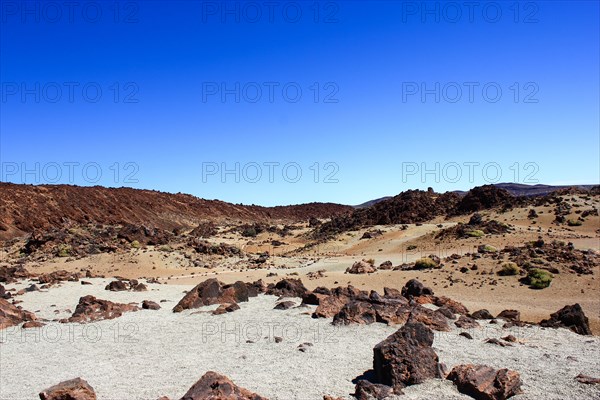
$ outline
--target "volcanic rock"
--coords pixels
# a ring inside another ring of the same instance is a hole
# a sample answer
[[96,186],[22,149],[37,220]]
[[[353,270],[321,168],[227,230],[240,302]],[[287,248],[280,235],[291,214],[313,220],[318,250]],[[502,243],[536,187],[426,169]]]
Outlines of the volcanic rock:
[[187,293],[174,308],[172,312],[180,312],[187,309],[197,308],[208,305],[217,304],[229,304],[248,301],[248,288],[246,284],[240,281],[230,285],[224,285],[215,278],[211,278],[199,284]]
[[267,400],[267,399],[238,386],[233,383],[229,378],[212,371],[208,371],[196,382],[180,400]]
[[540,322],[540,326],[546,327],[557,328],[561,327],[569,329],[581,335],[592,335],[588,319],[585,315],[580,305],[577,303],[573,305],[567,305],[555,313],[551,314],[550,319],[545,319]]
[[375,346],[374,351],[374,370],[377,377],[377,382],[392,387],[395,393],[400,393],[405,386],[421,383],[428,379],[441,378],[438,356],[432,348],[434,337],[433,332],[423,324],[409,322],[393,334]]
[[66,320],[61,320],[61,322],[82,323],[86,323],[101,320],[112,319],[120,317],[124,312],[138,311],[139,307],[129,304],[114,303],[110,301],[98,299],[93,296],[89,295],[80,298],[79,302],[72,316]]
[[45,390],[39,394],[41,400],[96,400],[96,395],[93,388],[84,380],[80,378],[77,378],[62,382]]
[[453,381],[459,391],[478,400],[504,400],[521,393],[521,381],[519,373],[505,369],[496,370],[488,366],[467,364],[454,367],[446,379]]

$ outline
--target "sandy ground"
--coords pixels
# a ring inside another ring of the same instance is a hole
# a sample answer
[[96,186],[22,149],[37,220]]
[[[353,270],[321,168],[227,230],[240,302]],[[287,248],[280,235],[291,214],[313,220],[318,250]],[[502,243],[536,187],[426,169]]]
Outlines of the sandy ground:
[[[67,315],[66,309],[74,309],[80,296],[90,294],[113,301],[138,303],[145,299],[157,301],[166,300],[159,311],[140,311],[126,314],[121,318],[84,325],[50,323],[46,327],[24,331],[17,327],[0,331],[0,399],[34,399],[41,390],[63,380],[81,376],[95,388],[100,400],[142,399],[153,400],[163,395],[178,399],[205,371],[214,370],[229,376],[236,383],[271,399],[319,400],[326,394],[348,398],[353,391],[353,379],[372,367],[372,347],[398,328],[377,324],[366,326],[333,327],[326,319],[315,320],[306,315],[313,308],[296,308],[285,311],[273,310],[276,300],[274,296],[260,296],[240,305],[242,310],[219,316],[191,311],[175,314],[170,311],[189,286],[177,285],[150,285],[150,291],[141,293],[104,291],[105,280],[93,279],[93,286],[84,286],[74,282],[42,292],[28,293],[21,297],[25,309],[36,311],[41,318],[55,319]],[[600,387],[578,384],[573,378],[579,373],[600,376],[600,338],[580,336],[566,330],[541,329],[537,327],[502,330],[496,325],[487,325],[482,328],[470,330],[474,341],[458,336],[458,330],[446,333],[436,333],[434,347],[440,358],[449,368],[460,363],[483,363],[494,367],[515,369],[522,374],[524,393],[514,399],[600,399]],[[406,389],[405,399],[469,399],[456,391],[450,382],[436,380]],[[505,348],[483,343],[484,338],[502,336],[511,333],[524,343]],[[298,344],[311,342],[307,352],[298,351]],[[281,343],[274,343],[275,335],[284,338]],[[22,288],[26,282],[8,287]]]

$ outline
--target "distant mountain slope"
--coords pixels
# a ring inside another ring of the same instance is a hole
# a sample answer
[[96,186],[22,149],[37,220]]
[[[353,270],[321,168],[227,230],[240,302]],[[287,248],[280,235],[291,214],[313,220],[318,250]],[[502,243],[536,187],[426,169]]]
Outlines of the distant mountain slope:
[[287,206],[269,207],[237,205],[217,200],[207,200],[184,194],[172,194],[155,191],[124,188],[84,187],[65,185],[45,185],[37,186],[0,183],[0,239],[8,239],[24,235],[38,229],[46,229],[60,226],[67,221],[79,223],[97,223],[111,225],[136,224],[170,230],[180,227],[193,227],[203,220],[223,220],[255,222],[263,222],[279,220],[294,222],[305,221],[312,217],[327,218],[352,211],[354,207],[330,203],[315,203]]
[[[542,184],[530,185],[514,183],[499,183],[497,184],[491,185],[506,190],[514,196],[541,196],[549,194],[556,191],[573,188],[585,190],[589,190],[598,185],[589,184],[583,185],[544,185]],[[355,206],[355,208],[366,208],[385,200],[391,199],[392,195],[368,201],[359,205]],[[462,196],[466,195],[467,191],[457,191],[452,192]]]
[[542,196],[557,191],[571,188],[575,188],[585,190],[589,190],[598,185],[563,185],[559,186],[555,185],[542,185],[544,184],[529,185],[514,183],[500,183],[493,186],[495,186],[504,189],[516,196]]

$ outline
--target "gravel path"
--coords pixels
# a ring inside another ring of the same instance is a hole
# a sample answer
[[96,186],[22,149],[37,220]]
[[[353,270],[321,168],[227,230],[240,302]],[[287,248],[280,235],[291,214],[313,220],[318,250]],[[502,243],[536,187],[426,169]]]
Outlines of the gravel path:
[[[35,311],[40,318],[55,319],[70,315],[65,309],[74,310],[79,298],[87,294],[117,302],[166,301],[160,311],[143,310],[126,314],[121,318],[84,325],[49,323],[46,327],[28,330],[9,328],[0,332],[0,399],[35,399],[40,391],[61,381],[80,376],[93,386],[100,400],[142,399],[153,400],[164,395],[176,400],[209,369],[228,376],[237,384],[274,400],[320,400],[326,394],[348,398],[354,388],[353,379],[372,367],[372,347],[397,329],[380,324],[365,326],[333,327],[328,320],[310,318],[311,308],[294,308],[286,311],[272,310],[277,298],[270,296],[260,296],[240,305],[242,309],[230,314],[218,316],[196,310],[175,314],[170,310],[190,287],[171,285],[149,285],[150,292],[110,292],[103,290],[107,280],[91,279],[94,285],[84,287],[78,283],[68,283],[45,292],[28,293],[20,297],[24,309]],[[483,363],[494,367],[515,369],[522,374],[525,393],[513,399],[600,399],[600,387],[580,384],[573,379],[579,373],[600,376],[600,338],[578,336],[568,331],[536,328],[517,328],[503,330],[497,325],[488,325],[484,328],[470,330],[474,341],[458,336],[459,330],[447,333],[436,333],[434,347],[441,359],[449,368],[460,363]],[[470,399],[456,391],[451,382],[435,380],[406,389],[402,399]],[[504,348],[482,342],[487,337],[501,337],[511,333],[524,343]],[[304,342],[311,343],[303,353],[297,347]],[[277,335],[284,340],[280,343],[274,342]],[[7,286],[22,288],[24,284]],[[213,310],[214,306],[201,311]]]

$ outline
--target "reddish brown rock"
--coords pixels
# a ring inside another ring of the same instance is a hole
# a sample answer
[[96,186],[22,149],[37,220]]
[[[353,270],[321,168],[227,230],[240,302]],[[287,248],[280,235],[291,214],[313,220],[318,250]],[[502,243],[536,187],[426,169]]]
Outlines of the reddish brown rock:
[[465,315],[461,315],[458,320],[454,322],[455,325],[460,328],[465,329],[471,329],[480,327],[480,324],[474,319]]
[[574,378],[580,383],[587,384],[600,384],[600,378],[596,378],[582,374],[580,374]]
[[515,395],[522,393],[520,376],[517,372],[505,369],[496,370],[488,366],[467,364],[454,367],[446,379],[453,381],[459,391],[478,400],[502,400],[507,399]]
[[246,389],[238,387],[228,378],[210,370],[199,379],[180,400],[267,400],[267,399]]
[[368,295],[366,291],[361,291],[350,285],[346,287],[340,287],[330,290],[323,288],[317,288],[311,296],[304,296],[309,301],[314,302],[318,301],[318,307],[312,316],[316,318],[330,318],[335,316],[348,303],[353,300],[364,300],[368,299]]
[[426,295],[434,295],[433,290],[429,288],[424,286],[422,283],[415,279],[410,279],[405,285],[402,289],[401,293],[404,297],[408,298],[411,296],[416,297]]
[[470,316],[475,319],[482,319],[489,320],[494,319],[493,315],[486,309],[481,309],[471,314]]
[[240,309],[239,305],[235,304],[237,303],[234,303],[230,304],[223,304],[221,305],[211,313],[214,315],[221,315],[227,313],[229,313]]
[[0,330],[12,326],[18,325],[24,322],[30,321],[34,321],[36,318],[35,314],[27,311],[22,310],[4,299],[0,299]]
[[147,291],[148,289],[146,285],[142,283],[138,283],[134,285],[131,285],[131,290],[137,292]]
[[351,301],[342,307],[342,309],[333,317],[333,325],[347,325],[355,323],[358,324],[370,324],[377,321],[376,312],[372,304],[362,301]]
[[47,324],[37,321],[28,321],[23,324],[21,328],[23,329],[38,328],[45,326]]
[[138,307],[134,305],[128,304],[115,303],[110,301],[98,299],[93,296],[89,295],[80,298],[79,302],[72,316],[66,320],[62,320],[61,322],[81,323],[86,323],[101,320],[112,319],[120,317],[123,313],[127,312],[138,311]]
[[455,314],[465,315],[469,313],[469,310],[461,303],[444,296],[439,297],[435,297],[434,304],[439,307],[445,307],[451,310]]
[[376,268],[371,264],[367,262],[364,260],[360,261],[358,261],[353,264],[352,267],[347,268],[345,272],[347,273],[354,274],[363,274],[372,273],[376,272]]
[[296,303],[292,301],[284,301],[279,303],[273,308],[276,310],[287,310],[291,308],[296,306]]
[[567,305],[560,310],[550,315],[550,319],[542,320],[539,325],[545,327],[557,328],[561,327],[569,329],[581,335],[592,335],[588,319],[585,315],[580,305],[578,303],[573,305]]
[[74,273],[63,270],[58,270],[60,271],[56,271],[46,274],[40,275],[38,278],[38,282],[41,284],[47,284],[51,285],[59,283],[65,281],[79,281],[80,277],[78,273]]
[[511,321],[519,321],[520,319],[520,312],[516,310],[504,310],[499,314],[498,314],[497,318],[502,318]]
[[384,270],[391,270],[393,266],[392,262],[388,260],[384,262],[379,265],[379,269]]
[[384,399],[394,395],[395,394],[402,394],[401,390],[394,392],[393,388],[389,386],[381,384],[372,383],[366,380],[359,380],[355,387],[355,391],[354,395],[357,400],[361,400]]
[[124,282],[120,280],[116,280],[118,281],[113,281],[108,284],[105,288],[105,290],[114,291],[127,291],[128,289],[128,285]]
[[278,282],[274,285],[269,285],[266,291],[266,294],[271,295],[282,297],[298,297],[303,298],[308,291],[300,279],[287,278],[289,279],[284,279]]
[[153,310],[158,310],[161,308],[159,304],[155,302],[147,300],[144,300],[142,303],[142,309]]
[[13,283],[23,279],[31,278],[31,275],[24,267],[19,265],[19,266],[4,267],[0,267],[0,282],[7,283]]
[[417,322],[421,323],[425,325],[431,329],[438,331],[451,331],[446,318],[443,314],[438,311],[434,311],[424,307],[420,306],[412,307],[410,314],[408,318],[408,322]]
[[374,347],[374,370],[377,378],[377,382],[392,387],[395,393],[400,393],[405,386],[421,383],[428,379],[441,378],[438,356],[432,348],[434,336],[433,332],[423,324],[409,322],[396,332]]
[[348,299],[342,298],[335,296],[331,296],[321,295],[319,296],[325,296],[319,299],[319,304],[317,308],[313,314],[313,317],[320,318],[329,318],[333,317],[340,312],[342,308],[346,305]]
[[512,346],[512,344],[503,342],[495,338],[489,338],[484,341],[484,342],[490,344],[499,345],[497,346],[503,347]]
[[229,304],[249,301],[248,288],[245,283],[239,281],[231,285],[225,285],[213,278],[200,283],[184,296],[174,308],[172,312],[180,312],[187,309],[197,308],[208,305],[219,304]]
[[96,400],[96,395],[93,388],[84,380],[80,378],[76,378],[58,384],[47,389],[40,393],[39,394],[41,400]]

